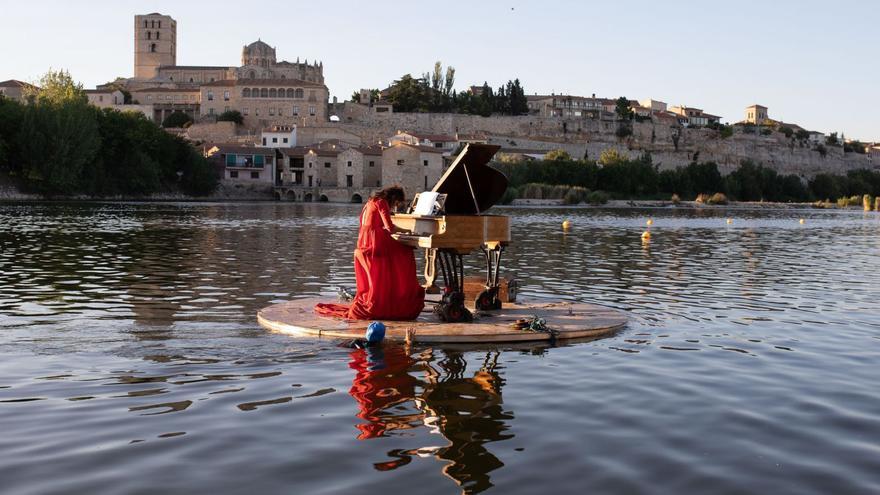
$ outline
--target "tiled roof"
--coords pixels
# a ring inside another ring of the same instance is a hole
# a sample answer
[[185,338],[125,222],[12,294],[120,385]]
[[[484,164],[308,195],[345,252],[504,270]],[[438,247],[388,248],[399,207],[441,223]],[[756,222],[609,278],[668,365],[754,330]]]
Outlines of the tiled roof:
[[22,81],[12,79],[6,81],[0,82],[0,87],[20,88],[37,87]]
[[[414,145],[404,142],[398,142],[393,146],[406,146],[417,149],[423,152],[436,153],[443,154],[444,150],[440,148],[429,147],[429,146]],[[390,148],[385,148],[388,149]]]
[[382,152],[384,148],[380,146],[362,146],[355,148],[355,149],[365,155],[381,156]]
[[131,93],[161,92],[176,93],[199,93],[199,89],[173,88],[154,87],[152,88],[147,88],[135,90],[132,90]]
[[218,153],[225,154],[242,154],[265,155],[274,155],[274,148],[263,148],[259,147],[235,145],[220,144],[215,146],[219,149]]
[[202,86],[235,86],[237,81],[233,80],[220,80],[216,81],[202,84]]
[[418,132],[400,131],[399,130],[398,134],[406,134],[417,138],[423,140],[429,140],[435,142],[443,142],[456,141],[456,138],[454,136],[439,134],[426,134]]
[[170,70],[227,70],[233,68],[226,66],[191,66],[169,65],[162,65],[164,66],[159,66],[159,70],[165,69]]

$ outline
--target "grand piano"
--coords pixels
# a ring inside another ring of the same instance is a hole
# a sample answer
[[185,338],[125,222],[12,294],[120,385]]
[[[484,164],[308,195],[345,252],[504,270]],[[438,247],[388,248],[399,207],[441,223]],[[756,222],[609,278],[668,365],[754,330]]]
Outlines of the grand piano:
[[431,200],[437,199],[432,211],[415,213],[420,198],[415,198],[407,213],[392,215],[393,224],[409,232],[393,235],[401,243],[425,250],[425,285],[429,292],[435,287],[436,267],[438,263],[444,284],[440,301],[433,310],[444,322],[470,322],[473,314],[465,307],[463,256],[478,250],[484,255],[487,271],[485,289],[476,298],[474,305],[477,310],[500,309],[499,286],[499,271],[501,254],[510,240],[510,228],[509,217],[500,215],[487,215],[483,213],[500,200],[506,190],[508,182],[505,175],[487,165],[500,146],[470,143],[466,145],[432,189]]

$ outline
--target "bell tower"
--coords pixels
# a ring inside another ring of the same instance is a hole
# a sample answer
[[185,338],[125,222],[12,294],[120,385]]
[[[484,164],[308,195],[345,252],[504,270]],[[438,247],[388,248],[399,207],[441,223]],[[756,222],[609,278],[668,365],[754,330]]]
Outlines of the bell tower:
[[134,77],[140,79],[149,79],[157,76],[159,66],[176,65],[176,21],[169,16],[158,13],[153,13],[146,15],[136,15],[134,29]]

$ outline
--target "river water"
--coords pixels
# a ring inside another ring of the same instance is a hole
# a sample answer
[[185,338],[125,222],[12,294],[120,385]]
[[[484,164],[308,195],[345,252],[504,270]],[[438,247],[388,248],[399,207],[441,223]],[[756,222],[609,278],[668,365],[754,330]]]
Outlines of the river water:
[[[538,345],[386,347],[382,352],[351,351],[328,341],[273,334],[258,327],[254,314],[264,306],[302,295],[335,295],[336,286],[354,286],[351,262],[358,206],[320,204],[4,204],[0,212],[0,492],[14,494],[75,493],[428,493],[813,493],[880,493],[880,283],[880,215],[861,211],[636,209],[498,209],[512,217],[514,241],[505,258],[505,274],[520,281],[522,298],[554,297],[608,305],[628,312],[630,325],[610,338],[556,346]],[[649,243],[639,239],[648,217],[654,219]],[[565,218],[574,224],[566,235],[559,226]]]

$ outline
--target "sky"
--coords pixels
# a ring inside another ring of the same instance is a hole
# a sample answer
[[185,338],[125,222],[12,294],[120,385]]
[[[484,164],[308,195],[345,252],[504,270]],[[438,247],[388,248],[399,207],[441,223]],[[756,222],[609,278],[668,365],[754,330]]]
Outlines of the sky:
[[566,94],[637,99],[653,98],[670,104],[699,107],[732,123],[743,119],[745,106],[756,103],[769,107],[770,118],[798,124],[810,130],[845,133],[845,137],[880,142],[880,115],[877,94],[880,83],[880,2],[872,0],[824,2],[813,0],[742,0],[731,2],[671,0],[565,1],[484,0],[431,2],[357,1],[236,1],[33,0],[27,3],[3,0],[0,39],[0,79],[35,81],[50,68],[67,70],[87,88],[133,73],[133,15],[157,12],[172,16],[177,22],[178,65],[239,65],[242,46],[260,38],[276,48],[278,60],[323,60],[325,80],[331,95],[345,100],[358,88],[384,88],[404,74],[418,75],[432,70],[435,60],[456,68],[456,89],[487,82],[495,88],[518,77],[528,94]]

